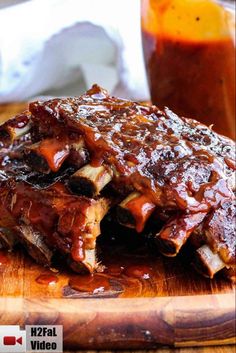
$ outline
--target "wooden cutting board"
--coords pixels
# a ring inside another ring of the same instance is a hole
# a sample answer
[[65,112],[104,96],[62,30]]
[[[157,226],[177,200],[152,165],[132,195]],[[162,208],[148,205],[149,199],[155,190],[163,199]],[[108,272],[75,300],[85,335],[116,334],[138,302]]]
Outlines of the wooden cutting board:
[[59,272],[52,271],[34,263],[29,257],[20,250],[6,255],[2,250],[0,254],[0,321],[1,325],[18,324],[62,324],[64,329],[64,346],[71,349],[87,348],[88,349],[153,348],[159,345],[183,346],[235,344],[235,288],[228,282],[219,276],[214,281],[203,278],[192,270],[190,266],[179,258],[173,259],[166,259],[159,255],[151,255],[138,251],[138,255],[123,249],[119,249],[108,250],[106,258],[103,262],[107,267],[106,272],[97,274],[92,278],[80,276],[69,271],[62,271],[63,264],[59,265]]
[[[0,325],[17,324],[62,324],[64,329],[64,348],[77,349],[83,348],[92,349],[115,349],[126,348],[135,349],[153,348],[160,345],[181,346],[190,346],[231,344],[235,343],[235,287],[219,275],[213,280],[206,279],[195,273],[190,265],[191,257],[183,260],[181,256],[176,258],[167,259],[143,247],[126,245],[122,247],[111,242],[108,248],[102,250],[102,259],[107,268],[105,272],[96,275],[92,278],[79,276],[63,269],[64,265],[63,260],[56,264],[57,269],[48,270],[36,264],[20,249],[11,254],[0,251]],[[0,121],[24,109],[25,104],[0,106]]]

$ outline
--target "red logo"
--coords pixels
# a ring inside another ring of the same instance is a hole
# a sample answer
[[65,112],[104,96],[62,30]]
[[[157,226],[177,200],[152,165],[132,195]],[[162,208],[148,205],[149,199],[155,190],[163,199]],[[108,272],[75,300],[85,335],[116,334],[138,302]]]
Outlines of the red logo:
[[10,345],[13,346],[17,344],[15,343],[20,343],[18,344],[22,345],[22,337],[17,338],[14,336],[4,336],[3,339],[3,345],[10,346]]

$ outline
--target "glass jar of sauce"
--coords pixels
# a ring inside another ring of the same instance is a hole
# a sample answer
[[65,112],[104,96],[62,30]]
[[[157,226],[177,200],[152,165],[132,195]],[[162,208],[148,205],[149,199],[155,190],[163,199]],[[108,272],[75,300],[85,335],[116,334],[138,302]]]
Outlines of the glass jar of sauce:
[[180,115],[196,119],[207,125],[214,124],[214,130],[235,139],[235,14],[234,1],[194,0],[142,0],[142,31],[144,55],[152,102],[160,108],[167,106]]

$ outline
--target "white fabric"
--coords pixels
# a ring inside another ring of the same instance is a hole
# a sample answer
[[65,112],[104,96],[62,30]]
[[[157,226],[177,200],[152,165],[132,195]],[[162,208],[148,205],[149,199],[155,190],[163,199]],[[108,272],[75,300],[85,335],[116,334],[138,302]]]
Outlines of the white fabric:
[[106,88],[112,93],[128,98],[145,100],[149,98],[142,53],[140,22],[140,4],[138,0],[31,0],[18,4],[0,9],[0,102],[24,100],[37,95],[77,95],[96,82]]

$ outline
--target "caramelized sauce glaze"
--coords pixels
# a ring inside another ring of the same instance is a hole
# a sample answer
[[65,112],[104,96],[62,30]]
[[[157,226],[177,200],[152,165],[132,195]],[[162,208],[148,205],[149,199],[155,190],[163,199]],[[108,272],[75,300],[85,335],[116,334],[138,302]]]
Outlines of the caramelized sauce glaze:
[[[146,195],[156,204],[163,207],[178,207],[182,209],[188,208],[190,212],[196,212],[216,206],[216,201],[207,197],[209,186],[214,190],[218,203],[220,198],[230,198],[231,192],[221,173],[231,173],[222,169],[221,161],[230,156],[234,159],[233,154],[234,146],[231,140],[217,135],[212,131],[195,121],[178,117],[167,109],[163,113],[155,107],[150,107],[111,97],[95,85],[87,94],[79,98],[60,100],[52,100],[45,103],[36,102],[30,105],[30,112],[37,117],[34,122],[41,127],[47,120],[50,111],[50,119],[54,120],[54,124],[58,125],[64,118],[68,131],[73,130],[81,134],[91,155],[92,163],[99,164],[103,161],[109,165],[114,166],[127,185],[131,185],[142,193]],[[95,99],[91,97],[95,94],[102,94],[102,99]],[[214,181],[210,181],[211,174],[217,175]],[[194,185],[194,195],[188,185]],[[218,179],[220,179],[221,193],[219,190]],[[39,115],[42,120],[37,120]],[[171,200],[167,195],[171,195]]]
[[63,184],[58,183],[44,190],[38,190],[23,182],[15,184],[11,181],[11,187],[5,195],[5,207],[11,215],[17,219],[21,219],[30,224],[37,230],[46,236],[44,240],[52,246],[57,246],[58,249],[67,253],[71,249],[72,258],[76,261],[81,261],[84,256],[84,252],[83,233],[86,232],[86,210],[94,201],[90,199],[69,194]]
[[[130,190],[140,191],[143,196],[165,211],[178,212],[185,214],[197,214],[201,212],[207,215],[225,203],[233,201],[233,163],[225,163],[225,160],[234,161],[234,143],[229,139],[215,133],[210,129],[193,120],[179,117],[167,109],[160,111],[157,107],[144,105],[112,97],[104,90],[95,85],[85,94],[79,98],[55,99],[44,102],[35,102],[30,104],[30,111],[33,129],[32,136],[33,142],[43,141],[46,146],[44,155],[50,155],[51,144],[53,153],[66,140],[74,142],[82,137],[87,148],[93,165],[107,164],[114,172],[114,183],[125,185]],[[71,256],[76,263],[84,260],[85,250],[94,249],[94,239],[89,241],[87,235],[89,227],[87,210],[98,200],[72,195],[63,180],[43,188],[28,183],[27,177],[32,171],[25,166],[23,157],[23,165],[13,162],[10,174],[4,166],[0,176],[0,197],[4,207],[18,224],[22,222],[29,224],[41,233],[51,248],[56,249],[63,254]],[[148,268],[132,268],[128,270],[122,262],[120,272],[126,282],[128,277],[134,283],[139,276],[142,280],[151,275]],[[234,236],[230,230],[219,246],[224,247],[226,243],[232,244]],[[235,255],[228,252],[227,262],[232,262]],[[100,228],[94,217],[94,228]],[[50,144],[51,139],[56,143]],[[147,214],[152,210],[147,209]],[[63,135],[63,141],[59,140]],[[192,229],[191,223],[188,228]]]

